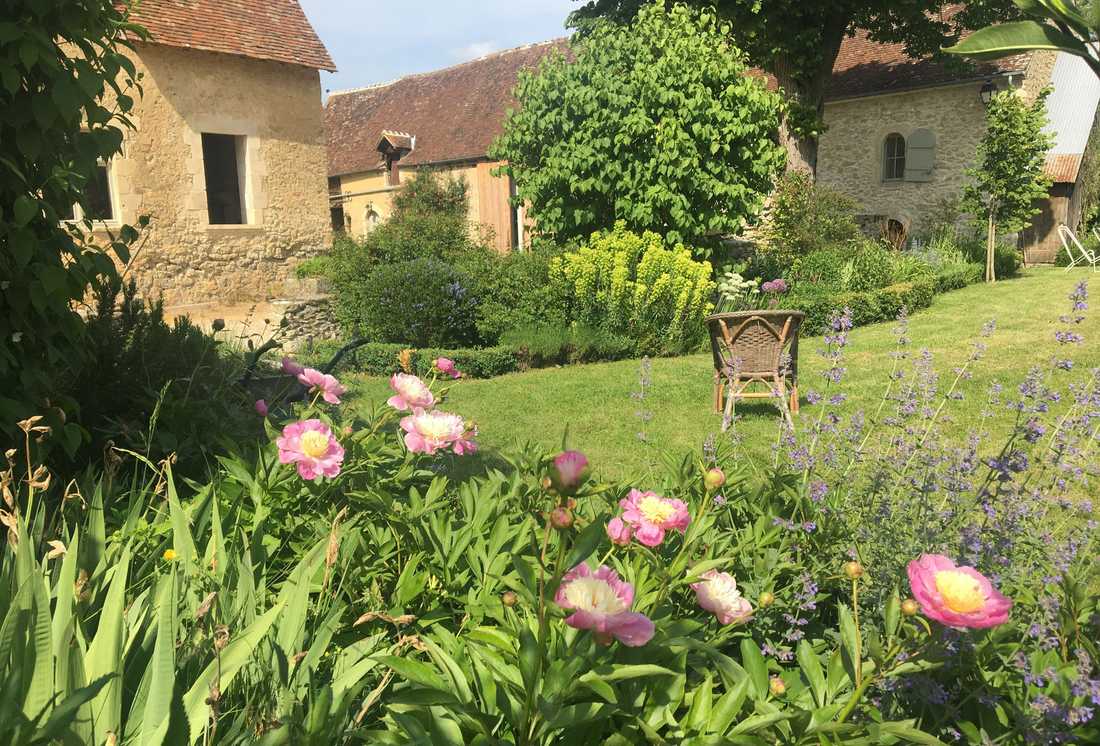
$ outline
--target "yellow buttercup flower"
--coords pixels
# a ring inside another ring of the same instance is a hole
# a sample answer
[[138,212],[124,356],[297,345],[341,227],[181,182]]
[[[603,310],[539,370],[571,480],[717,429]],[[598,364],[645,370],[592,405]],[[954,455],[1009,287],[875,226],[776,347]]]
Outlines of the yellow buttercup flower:
[[172,549],[167,549],[162,556],[164,560],[169,562],[173,561],[178,558],[178,553]]

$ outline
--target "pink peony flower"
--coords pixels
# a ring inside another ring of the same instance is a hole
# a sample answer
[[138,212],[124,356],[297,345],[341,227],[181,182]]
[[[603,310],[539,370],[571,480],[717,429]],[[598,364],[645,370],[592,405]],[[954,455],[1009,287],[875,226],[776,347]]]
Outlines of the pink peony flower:
[[459,379],[462,375],[458,370],[454,361],[445,357],[439,357],[433,361],[434,368],[444,375],[447,375],[454,379]]
[[308,387],[311,392],[319,391],[325,401],[331,404],[339,404],[341,395],[346,394],[346,388],[339,383],[335,377],[321,372],[312,368],[306,368],[297,376],[300,383]]
[[908,564],[908,575],[913,594],[925,615],[947,626],[958,628],[986,628],[1000,625],[1007,621],[1013,601],[997,591],[986,577],[972,567],[965,566],[957,567],[953,561],[942,555],[926,554]]
[[615,517],[610,520],[607,525],[606,530],[609,537],[614,544],[621,546],[625,546],[629,545],[633,537],[633,529],[631,525],[625,522],[619,517]]
[[587,475],[589,463],[584,454],[578,451],[565,451],[557,456],[553,462],[553,469],[551,473],[551,479],[556,489],[563,494],[573,494],[583,482]]
[[298,376],[304,372],[305,368],[288,356],[284,356],[282,360],[281,367],[282,371],[287,375]]
[[465,455],[474,453],[478,450],[478,446],[474,439],[478,436],[478,431],[476,425],[472,422],[465,422],[465,431],[461,437],[453,443],[453,448],[455,455]]
[[742,596],[732,575],[714,570],[710,570],[701,574],[702,580],[690,585],[696,593],[698,603],[703,609],[714,613],[720,623],[724,625],[745,623],[751,619],[753,610],[751,604]]
[[604,565],[594,571],[582,563],[565,574],[555,596],[555,603],[562,608],[575,611],[565,619],[565,623],[575,628],[592,630],[597,643],[608,645],[613,638],[628,646],[635,647],[644,645],[654,636],[655,624],[643,614],[630,611],[632,605],[634,592],[631,585],[621,580],[615,571]]
[[298,472],[303,479],[312,480],[319,476],[334,477],[340,473],[345,451],[328,427],[321,420],[311,419],[288,424],[283,430],[282,436],[275,440],[279,450],[279,459],[282,464],[296,463]]
[[396,393],[388,399],[387,404],[400,411],[411,411],[431,408],[435,403],[435,398],[428,386],[417,376],[403,373],[397,373],[390,378],[390,387]]
[[[409,450],[415,453],[433,454],[438,451],[454,447],[461,448],[463,453],[467,452],[469,443],[463,440],[467,433],[465,421],[459,416],[439,411],[426,412],[419,410],[412,415],[404,417],[399,424],[406,433],[404,439]],[[455,446],[460,442],[464,443],[460,446]]]
[[633,488],[628,497],[620,500],[620,505],[623,509],[622,520],[632,526],[635,538],[641,543],[650,547],[659,546],[664,540],[666,531],[674,529],[683,532],[689,525],[691,518],[686,504],[681,500],[664,498],[653,492],[642,492]]
[[256,412],[262,417],[267,417],[269,412],[268,405],[264,399],[257,399],[254,405]]

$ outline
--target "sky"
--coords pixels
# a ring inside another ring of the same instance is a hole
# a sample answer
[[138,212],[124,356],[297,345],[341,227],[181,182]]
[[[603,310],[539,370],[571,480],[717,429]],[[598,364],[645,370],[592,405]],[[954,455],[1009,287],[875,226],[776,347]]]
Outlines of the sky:
[[435,70],[501,50],[563,36],[565,17],[580,4],[570,0],[298,0],[339,68],[336,74],[322,73],[322,87],[327,90],[339,90],[386,82],[408,74]]

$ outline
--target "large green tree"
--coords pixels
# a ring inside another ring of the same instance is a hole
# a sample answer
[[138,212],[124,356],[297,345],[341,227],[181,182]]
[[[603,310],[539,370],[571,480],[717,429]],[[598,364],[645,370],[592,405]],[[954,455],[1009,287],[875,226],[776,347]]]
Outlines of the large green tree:
[[[821,129],[825,93],[842,41],[860,28],[868,30],[874,41],[903,43],[908,54],[915,56],[937,55],[942,47],[954,44],[965,31],[1017,16],[1018,10],[1010,0],[979,0],[953,5],[927,0],[688,0],[691,5],[713,9],[729,23],[735,44],[747,52],[751,63],[774,75],[792,104],[782,128],[782,138],[788,152],[788,168],[816,172],[817,136]],[[583,30],[587,22],[594,18],[609,18],[618,22],[629,22],[650,0],[576,0],[585,4],[571,15],[571,22]]]
[[1011,234],[1029,226],[1031,217],[1040,211],[1037,201],[1047,196],[1051,182],[1044,172],[1046,155],[1053,142],[1053,135],[1043,131],[1047,123],[1045,100],[1050,90],[1044,91],[1030,104],[1016,91],[1010,90],[993,95],[987,115],[987,130],[978,148],[976,165],[967,171],[971,181],[963,191],[963,206],[970,214],[985,220],[987,228],[987,248],[986,281],[996,281],[995,262],[996,239],[999,229]]
[[[130,38],[142,38],[144,31],[128,22],[127,3],[110,0],[0,0],[0,447],[14,433],[14,420],[33,414],[45,414],[68,448],[75,447],[80,432],[71,422],[63,428],[63,409],[73,416],[75,403],[65,401],[64,386],[74,369],[85,363],[84,326],[77,309],[96,282],[118,278],[112,257],[91,239],[92,221],[71,222],[74,203],[86,208],[88,183],[95,177],[99,165],[119,152],[137,91],[136,70],[126,54]],[[132,227],[123,228],[112,247],[122,261],[127,260],[127,246],[138,235]]]
[[745,59],[715,15],[680,6],[667,11],[657,4],[645,7],[629,26],[600,20],[574,45],[575,61],[560,56],[546,60],[537,72],[522,74],[517,89],[519,108],[509,113],[504,132],[491,150],[515,179],[519,199],[528,203],[539,232],[561,241],[580,239],[624,221],[634,232],[655,231],[668,242],[704,247],[720,234],[736,232],[760,207],[782,162],[783,152],[775,140],[780,120],[780,99],[757,78],[747,76]]

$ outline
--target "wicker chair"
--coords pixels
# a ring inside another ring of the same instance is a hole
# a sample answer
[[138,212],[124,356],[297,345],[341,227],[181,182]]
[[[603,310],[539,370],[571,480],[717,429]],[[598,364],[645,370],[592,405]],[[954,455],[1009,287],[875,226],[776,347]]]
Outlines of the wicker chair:
[[[723,430],[732,419],[736,399],[775,398],[778,391],[780,409],[792,425],[792,415],[798,413],[798,337],[805,315],[798,311],[770,310],[723,313],[707,317],[715,370],[714,406],[717,413],[724,413]],[[755,390],[761,385],[765,387],[764,391]]]

